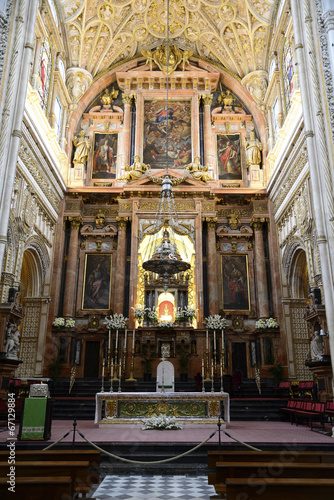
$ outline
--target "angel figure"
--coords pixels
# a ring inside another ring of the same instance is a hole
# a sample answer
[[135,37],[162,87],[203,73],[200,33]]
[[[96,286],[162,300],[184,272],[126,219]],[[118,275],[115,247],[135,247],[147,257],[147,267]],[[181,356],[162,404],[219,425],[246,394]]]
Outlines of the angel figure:
[[185,64],[190,64],[189,58],[193,55],[193,51],[191,50],[186,50],[183,52],[182,59],[182,71],[185,71]]
[[105,91],[104,95],[101,97],[101,101],[104,109],[110,109],[110,107],[113,111],[113,105],[114,101],[117,97],[119,93],[119,91],[112,88],[111,91],[107,88]]
[[148,50],[142,49],[141,52],[144,57],[146,57],[146,60],[145,65],[149,65],[150,67],[150,71],[152,71],[153,58],[153,54],[151,50]]
[[208,172],[208,166],[202,166],[200,163],[200,159],[197,155],[197,157],[195,157],[193,162],[185,166],[184,168],[189,171],[193,178],[204,182],[212,181],[213,179],[209,173]]
[[138,179],[148,170],[150,170],[150,165],[146,164],[140,162],[140,158],[139,155],[135,155],[134,158],[134,162],[130,167],[129,165],[125,165],[125,170],[124,174],[120,177],[120,180],[125,180],[125,181],[129,182],[133,180]]

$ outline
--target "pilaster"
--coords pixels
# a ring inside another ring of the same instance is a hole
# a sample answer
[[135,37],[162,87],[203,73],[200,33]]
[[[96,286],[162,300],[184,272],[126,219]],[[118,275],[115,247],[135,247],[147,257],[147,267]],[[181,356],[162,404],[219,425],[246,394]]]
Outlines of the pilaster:
[[63,309],[65,317],[73,317],[74,314],[76,290],[77,269],[78,255],[78,251],[79,229],[82,222],[81,217],[68,217],[71,227],[67,265],[65,284],[64,303]]

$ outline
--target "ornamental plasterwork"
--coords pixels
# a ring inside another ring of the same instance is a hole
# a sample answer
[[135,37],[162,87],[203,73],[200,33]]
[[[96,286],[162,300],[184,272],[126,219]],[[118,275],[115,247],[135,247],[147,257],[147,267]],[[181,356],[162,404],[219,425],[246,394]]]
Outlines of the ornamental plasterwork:
[[[253,71],[264,69],[270,24],[275,0],[218,0],[170,0],[169,33],[171,42],[187,50],[192,50],[194,54],[220,64],[241,78]],[[61,0],[62,11],[65,22],[70,51],[70,66],[84,68],[94,77],[119,61],[153,48],[166,39],[167,14],[166,0]]]

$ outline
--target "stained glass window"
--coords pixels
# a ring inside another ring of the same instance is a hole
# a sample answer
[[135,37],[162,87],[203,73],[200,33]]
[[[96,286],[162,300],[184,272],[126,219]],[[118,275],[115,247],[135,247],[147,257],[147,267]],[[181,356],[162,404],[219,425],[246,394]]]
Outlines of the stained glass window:
[[61,121],[62,107],[58,97],[56,97],[55,104],[55,131],[57,135],[57,139],[59,142],[60,136],[60,129]]
[[48,110],[47,109],[49,93],[51,75],[52,63],[51,49],[50,44],[48,39],[46,38],[43,43],[40,54],[39,74],[40,78],[39,92],[41,99],[41,104],[44,111]]
[[293,77],[294,73],[293,66],[293,55],[292,51],[291,42],[287,38],[284,45],[282,61],[283,78],[284,92],[285,99],[286,111],[288,111],[291,105],[291,97],[293,90]]

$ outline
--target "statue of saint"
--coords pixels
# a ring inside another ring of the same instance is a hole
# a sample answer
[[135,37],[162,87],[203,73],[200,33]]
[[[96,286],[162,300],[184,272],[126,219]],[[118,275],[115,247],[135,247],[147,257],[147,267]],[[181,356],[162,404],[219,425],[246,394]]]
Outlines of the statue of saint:
[[311,360],[314,361],[321,361],[323,357],[323,344],[319,331],[315,331],[313,340],[311,342]]
[[79,166],[84,165],[87,161],[91,148],[91,144],[88,138],[85,137],[86,133],[85,130],[81,130],[79,134],[79,139],[76,135],[74,138],[73,143],[76,148],[73,160],[73,164]]
[[249,140],[245,139],[244,140],[244,146],[246,150],[246,167],[248,168],[253,165],[253,166],[257,166],[261,164],[261,158],[262,144],[259,140],[255,138],[255,134],[254,131],[251,131]]
[[233,103],[233,95],[232,95],[230,90],[226,90],[226,94],[222,91],[218,98],[218,103],[222,105],[224,107],[222,108],[228,107],[232,107]]
[[19,337],[20,337],[18,329],[16,324],[10,322],[7,326],[7,336],[5,346],[6,359],[13,359],[17,360],[18,358],[19,342]]
[[124,174],[120,177],[120,180],[124,180],[128,182],[132,181],[133,180],[138,179],[147,171],[151,169],[150,165],[146,164],[140,162],[140,158],[138,154],[134,158],[134,162],[131,166],[127,165],[125,165],[125,170]]
[[193,162],[185,166],[184,168],[189,171],[193,178],[204,182],[212,181],[213,179],[209,173],[208,172],[208,166],[202,166],[200,163],[200,159],[197,155],[197,157],[195,157]]
[[101,101],[104,109],[109,109],[113,110],[113,105],[114,101],[117,97],[119,93],[119,91],[112,88],[111,93],[108,88],[104,90],[106,91],[105,92],[101,98]]

